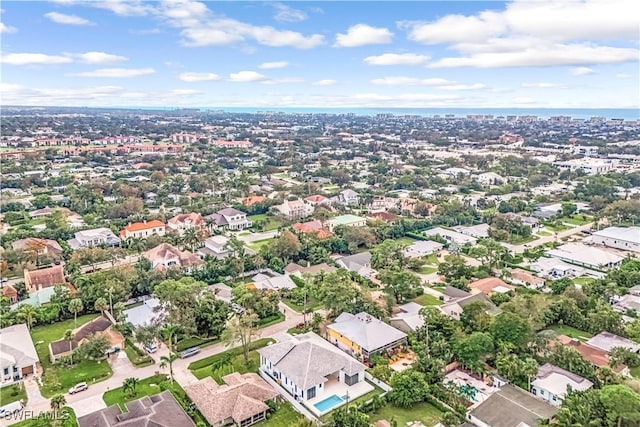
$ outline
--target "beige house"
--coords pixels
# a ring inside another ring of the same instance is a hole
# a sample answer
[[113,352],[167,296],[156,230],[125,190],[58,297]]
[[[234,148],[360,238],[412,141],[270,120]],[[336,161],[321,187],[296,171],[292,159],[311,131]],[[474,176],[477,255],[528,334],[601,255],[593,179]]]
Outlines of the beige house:
[[161,243],[161,244],[151,249],[143,254],[144,258],[148,259],[152,264],[154,268],[162,269],[176,267],[192,270],[204,264],[204,261],[194,254],[188,251],[182,251],[175,247],[167,243]]
[[110,353],[119,349],[124,349],[125,345],[125,339],[121,333],[113,329],[111,321],[104,317],[99,317],[86,323],[73,331],[73,340],[69,341],[62,339],[49,343],[50,360],[54,363],[60,358],[65,356],[69,356],[85,341],[96,334],[106,336],[111,346],[106,353]]
[[184,387],[186,393],[209,423],[215,427],[233,424],[242,427],[251,425],[266,419],[266,415],[269,408],[265,402],[276,398],[280,394],[255,373],[240,374],[236,372],[222,377],[225,384],[219,385],[211,377],[207,377],[195,383],[190,384]]

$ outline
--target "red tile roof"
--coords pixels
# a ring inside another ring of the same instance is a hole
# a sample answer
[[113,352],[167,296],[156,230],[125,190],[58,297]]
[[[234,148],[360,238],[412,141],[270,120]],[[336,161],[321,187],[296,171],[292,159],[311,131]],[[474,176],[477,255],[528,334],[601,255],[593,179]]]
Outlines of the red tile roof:
[[164,223],[158,220],[153,220],[151,221],[134,223],[124,227],[121,233],[122,234],[128,231],[129,232],[141,231],[158,227],[165,227]]

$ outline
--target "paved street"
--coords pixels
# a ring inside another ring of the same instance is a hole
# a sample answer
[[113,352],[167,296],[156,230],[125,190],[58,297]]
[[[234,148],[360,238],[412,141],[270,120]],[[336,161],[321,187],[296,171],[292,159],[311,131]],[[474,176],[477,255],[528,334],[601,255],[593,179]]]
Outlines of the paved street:
[[[156,360],[156,364],[139,369],[130,363],[124,352],[120,352],[117,358],[110,360],[114,373],[112,377],[99,383],[90,385],[88,390],[73,395],[65,394],[68,406],[72,407],[79,417],[86,414],[105,407],[102,396],[107,391],[121,387],[124,380],[130,377],[142,379],[152,376],[158,372],[168,374],[168,368],[160,369],[159,364],[160,357],[169,353],[165,345],[151,356]],[[179,359],[174,362],[173,367],[175,379],[182,387],[197,380],[188,369],[188,365],[195,361],[223,352],[229,348],[222,343],[218,343],[204,348],[197,355],[184,359]],[[283,339],[287,330],[295,326],[303,321],[303,316],[280,302],[280,309],[285,311],[286,320],[259,330],[259,338],[273,337],[275,339]],[[37,414],[41,412],[50,410],[49,400],[41,396],[33,378],[29,378],[27,386],[29,400],[22,413],[27,413]],[[17,418],[11,422],[0,418],[0,427],[5,427],[21,420]]]

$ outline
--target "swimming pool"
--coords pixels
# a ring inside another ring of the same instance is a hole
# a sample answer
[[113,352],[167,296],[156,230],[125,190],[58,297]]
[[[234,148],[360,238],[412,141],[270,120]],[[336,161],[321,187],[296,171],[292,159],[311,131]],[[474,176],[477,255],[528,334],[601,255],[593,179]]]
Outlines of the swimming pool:
[[335,394],[313,405],[315,408],[322,413],[327,411],[332,408],[344,402],[344,400]]

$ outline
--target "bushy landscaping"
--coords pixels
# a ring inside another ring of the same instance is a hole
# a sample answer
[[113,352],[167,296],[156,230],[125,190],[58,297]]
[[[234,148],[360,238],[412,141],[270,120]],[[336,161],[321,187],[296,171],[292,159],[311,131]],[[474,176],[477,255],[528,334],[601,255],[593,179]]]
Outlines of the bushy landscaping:
[[[36,326],[32,329],[31,333],[44,373],[42,380],[41,392],[46,398],[58,393],[64,393],[71,387],[80,382],[86,382],[90,384],[104,380],[112,375],[112,371],[107,361],[80,360],[71,366],[64,366],[51,363],[48,344],[62,338],[66,330],[74,328],[74,321],[71,319],[49,325]],[[98,314],[90,314],[78,317],[77,326],[81,325],[96,318]]]
[[221,341],[218,339],[205,339],[197,337],[190,337],[180,340],[177,344],[175,350],[178,351],[183,351],[193,347],[204,347],[212,345]]
[[22,400],[26,403],[27,396],[26,391],[22,383],[18,383],[11,385],[0,388],[0,407],[16,401]]
[[[224,352],[201,359],[190,364],[187,368],[199,379],[210,376],[219,383],[222,383],[222,377],[232,372],[244,373],[257,371],[259,360],[259,355],[255,350],[274,342],[274,340],[269,338],[264,338],[251,343],[249,355],[249,364],[247,365],[244,360],[242,347],[234,347]],[[230,358],[230,364],[214,371],[212,367],[226,358]]]
[[155,363],[154,359],[145,352],[139,348],[127,337],[125,344],[125,351],[129,359],[132,364],[139,368],[151,365]]

